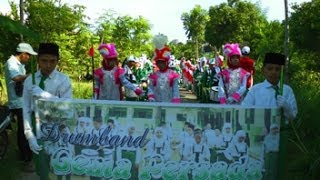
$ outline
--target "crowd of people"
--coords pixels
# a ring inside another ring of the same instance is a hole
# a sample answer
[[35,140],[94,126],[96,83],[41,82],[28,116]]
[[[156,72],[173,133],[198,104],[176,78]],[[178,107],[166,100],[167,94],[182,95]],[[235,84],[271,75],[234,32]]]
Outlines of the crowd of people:
[[[247,45],[241,48],[237,43],[223,45],[222,54],[216,51],[212,58],[202,57],[194,63],[186,58],[177,59],[172,55],[165,36],[157,35],[154,39],[155,49],[153,59],[148,59],[144,54],[140,57],[128,56],[121,66],[119,65],[118,52],[114,43],[101,44],[98,49],[102,58],[101,67],[94,70],[93,78],[94,82],[93,98],[97,100],[116,100],[160,102],[182,103],[178,87],[187,87],[197,95],[201,102],[208,102],[225,105],[259,106],[278,107],[282,108],[285,118],[289,120],[294,119],[297,113],[297,107],[294,93],[288,85],[283,85],[283,92],[279,94],[281,66],[285,64],[285,57],[278,53],[267,53],[264,60],[262,71],[266,81],[254,85],[253,78],[255,73],[254,60],[249,57],[250,49]],[[58,45],[54,43],[40,43],[37,53],[28,43],[20,43],[17,48],[16,53],[9,58],[6,64],[5,71],[8,94],[8,105],[13,115],[18,121],[18,132],[17,136],[21,159],[25,163],[24,170],[33,172],[32,153],[39,158],[43,155],[43,143],[35,134],[34,121],[34,98],[72,98],[72,92],[71,81],[67,75],[56,70],[60,55]],[[164,160],[174,159],[199,162],[203,161],[214,162],[221,160],[228,162],[239,161],[245,161],[248,151],[248,143],[246,139],[246,132],[242,130],[232,131],[230,124],[225,123],[223,127],[212,129],[210,123],[202,129],[195,129],[193,124],[186,122],[185,128],[181,133],[180,137],[173,137],[159,125],[154,131],[154,135],[146,146],[145,159],[159,153]],[[37,55],[37,62],[39,69],[32,75],[26,74],[24,64],[28,62],[32,55]],[[101,118],[97,117],[92,123],[96,129],[109,127],[114,124],[113,120],[109,120],[107,125],[103,123]],[[117,152],[119,156],[132,156],[130,147],[123,147],[123,151]],[[39,173],[41,179],[48,179],[48,169]],[[276,152],[278,149],[266,144],[266,152]],[[86,122],[83,117],[77,130],[82,131],[80,124]],[[129,134],[134,132],[131,126],[127,128]],[[37,168],[43,168],[45,164],[37,163]],[[77,147],[74,148],[75,153],[79,153]],[[137,153],[133,156],[136,163]],[[264,137],[268,139],[272,138],[272,135]],[[90,132],[96,133],[93,127]],[[277,131],[272,131],[274,135]]]

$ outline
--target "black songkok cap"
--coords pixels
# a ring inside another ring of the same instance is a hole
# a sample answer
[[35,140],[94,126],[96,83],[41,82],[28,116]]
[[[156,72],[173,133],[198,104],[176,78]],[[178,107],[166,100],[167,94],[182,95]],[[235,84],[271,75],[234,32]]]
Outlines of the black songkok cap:
[[47,54],[54,55],[59,57],[59,46],[57,44],[53,43],[40,43],[38,53],[39,55],[43,54]]
[[285,63],[285,56],[283,54],[277,53],[267,53],[265,56],[264,62],[262,63],[267,64],[271,64],[284,65]]

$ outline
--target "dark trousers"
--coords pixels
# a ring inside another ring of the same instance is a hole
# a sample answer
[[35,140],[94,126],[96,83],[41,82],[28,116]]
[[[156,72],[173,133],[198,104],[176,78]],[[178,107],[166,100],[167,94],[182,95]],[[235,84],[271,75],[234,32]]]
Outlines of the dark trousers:
[[20,154],[21,160],[26,161],[31,161],[32,159],[32,152],[30,149],[29,144],[25,136],[24,131],[23,115],[23,111],[21,107],[20,109],[10,109],[11,115],[12,113],[13,118],[16,118],[17,122],[17,142]]

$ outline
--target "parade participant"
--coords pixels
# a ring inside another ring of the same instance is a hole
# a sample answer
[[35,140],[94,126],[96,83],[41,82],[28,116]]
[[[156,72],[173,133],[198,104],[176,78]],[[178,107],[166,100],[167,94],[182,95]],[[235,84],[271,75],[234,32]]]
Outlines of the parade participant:
[[139,59],[136,59],[135,65],[132,70],[135,77],[136,77],[136,81],[139,86],[142,90],[143,91],[142,95],[139,96],[138,100],[141,101],[145,101],[149,98],[147,96],[148,88],[148,77],[151,72],[150,70],[152,70],[151,65],[149,68],[149,64],[148,61],[150,60],[146,60],[146,64],[145,64],[143,69],[142,67],[142,61],[139,57]]
[[247,94],[245,98],[242,103],[242,105],[249,106],[256,106],[281,107],[284,111],[284,115],[287,120],[291,120],[295,118],[297,114],[297,106],[295,96],[290,86],[283,84],[283,94],[279,95],[281,66],[285,64],[285,56],[281,54],[277,53],[267,53],[264,60],[262,70],[265,80],[261,83],[254,85]]
[[193,76],[195,80],[194,83],[194,87],[195,93],[197,97],[197,99],[200,99],[200,102],[206,102],[209,98],[210,97],[205,97],[204,89],[207,82],[206,81],[207,79],[203,76],[205,76],[205,72],[206,72],[208,68],[207,67],[207,58],[205,57],[201,57],[198,61],[198,63],[194,72],[194,76]]
[[227,62],[228,66],[228,68],[223,69],[221,72],[219,80],[219,89],[218,96],[221,104],[239,104],[243,98],[243,95],[246,93],[247,89],[246,87],[247,83],[247,79],[250,74],[248,72],[241,68],[239,62],[240,62],[241,52],[238,44],[227,44],[225,45],[224,46],[224,54],[226,54],[228,58]]
[[278,167],[273,165],[279,164],[278,163],[279,157],[279,143],[280,139],[279,132],[279,125],[277,124],[271,124],[270,126],[270,130],[269,134],[265,136],[263,144],[264,146],[264,155],[263,153],[264,161],[264,170],[265,168],[264,178],[262,179],[270,180],[275,179],[273,178],[278,177],[279,172],[278,171]]
[[247,87],[248,89],[252,87],[253,85],[253,76],[255,73],[254,61],[253,59],[249,57],[250,51],[250,47],[246,46],[244,46],[241,51],[242,51],[242,55],[243,55],[240,59],[240,67],[241,67],[245,70],[250,73],[250,74],[247,80]]
[[[138,82],[136,77],[134,73],[134,69],[136,68],[136,63],[138,63],[138,59],[131,55],[126,60],[126,64],[124,65],[125,75],[126,79],[135,86],[137,87],[138,86]],[[137,101],[139,97],[135,92],[136,91],[130,90],[132,89],[125,88],[125,100],[128,101]]]
[[32,55],[38,55],[33,49],[30,44],[24,43],[20,43],[16,49],[16,53],[9,58],[5,64],[5,78],[7,90],[8,102],[8,106],[12,115],[17,122],[17,143],[19,151],[19,157],[24,163],[23,171],[34,171],[33,163],[31,162],[32,158],[32,151],[30,150],[28,142],[24,134],[23,117],[23,100],[22,96],[23,92],[23,85],[26,78],[27,78],[25,66],[24,64],[28,62]]
[[38,159],[36,163],[37,172],[40,176],[40,179],[48,179],[49,167],[49,158],[47,154],[42,151],[42,141],[36,138],[41,138],[41,134],[37,134],[37,136],[34,135],[35,130],[32,125],[32,113],[34,110],[34,98],[72,98],[72,91],[71,82],[68,76],[56,70],[56,67],[59,61],[59,46],[54,43],[40,43],[38,53],[38,61],[39,70],[34,74],[35,80],[35,86],[33,84],[31,75],[25,80],[23,92],[23,113],[25,133],[26,139],[28,140],[30,148],[35,154],[39,154]]
[[168,65],[169,68],[179,74],[179,69],[180,69],[177,63],[177,60],[176,60],[174,55],[171,55],[170,58]]
[[190,60],[184,60],[183,58],[181,65],[182,66],[181,69],[182,69],[183,81],[184,86],[186,86],[188,90],[191,90],[192,89],[192,85],[194,80],[193,76],[195,68],[193,64],[192,64]]
[[125,77],[125,70],[119,67],[118,59],[118,55],[115,46],[112,42],[107,44],[101,44],[98,49],[100,54],[103,58],[102,62],[102,66],[94,71],[94,79],[95,83],[94,94],[94,99],[105,100],[123,100],[122,89],[122,84],[126,88],[132,90],[138,95],[142,94],[142,90],[138,87],[129,82]]
[[149,75],[148,97],[149,101],[154,102],[154,101],[159,102],[167,102],[180,103],[179,85],[179,81],[180,75],[176,73],[172,70],[168,68],[168,62],[170,58],[170,51],[169,47],[165,45],[167,41],[167,37],[160,34],[154,37],[155,51],[154,61],[155,61],[157,66],[159,70]]
[[203,87],[207,96],[207,93],[209,97],[204,97],[202,100],[202,101],[207,102],[219,103],[218,92],[218,84],[219,80],[218,75],[220,73],[220,69],[219,66],[217,66],[216,58],[213,58],[209,60],[209,66],[205,72],[204,73],[202,82],[204,83]]
[[243,130],[238,130],[235,135],[235,136],[229,146],[224,152],[225,157],[227,158],[230,163],[236,162],[240,162],[242,164],[246,164],[248,160],[248,147],[245,141],[246,136],[246,132]]

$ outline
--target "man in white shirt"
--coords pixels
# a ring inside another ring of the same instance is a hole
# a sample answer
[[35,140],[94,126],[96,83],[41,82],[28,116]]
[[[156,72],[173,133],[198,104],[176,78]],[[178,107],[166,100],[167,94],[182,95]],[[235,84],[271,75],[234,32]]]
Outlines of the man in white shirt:
[[250,106],[261,106],[276,107],[283,108],[284,112],[284,115],[287,120],[291,120],[295,118],[297,114],[297,106],[295,96],[290,86],[283,84],[283,92],[281,96],[277,92],[280,87],[280,82],[281,66],[285,64],[285,56],[281,54],[277,53],[267,53],[264,60],[263,65],[262,71],[265,78],[264,82],[254,85],[250,90],[244,99],[241,105]]
[[8,106],[12,115],[17,121],[17,142],[20,153],[20,159],[25,162],[23,171],[34,171],[34,169],[31,162],[32,158],[32,152],[29,147],[28,142],[24,136],[23,117],[23,109],[22,111],[23,104],[23,100],[22,96],[23,90],[23,84],[26,78],[27,78],[25,66],[24,64],[29,62],[31,55],[38,55],[33,49],[30,44],[24,43],[20,43],[17,47],[15,55],[12,55],[7,61],[5,65],[5,77],[7,90],[8,100]]
[[[285,56],[281,54],[277,53],[267,53],[264,60],[262,69],[265,80],[264,82],[257,84],[252,87],[243,101],[241,105],[254,106],[264,106],[282,108],[284,118],[288,121],[292,121],[296,117],[297,113],[297,105],[294,93],[290,86],[283,84],[283,90],[282,95],[279,95],[280,83],[281,67],[285,65]],[[283,167],[282,164],[284,161],[280,160],[279,167],[277,163],[273,164],[274,168]],[[282,139],[286,139],[287,134],[284,130],[282,134],[283,135]],[[284,158],[285,153],[278,158]],[[264,175],[269,176],[268,173]],[[276,178],[275,176],[271,178]]]
[[[68,76],[56,70],[56,67],[59,61],[59,46],[53,43],[40,43],[38,53],[38,60],[39,70],[35,74],[35,83],[32,82],[32,77],[30,76],[25,80],[23,92],[23,107],[24,129],[24,133],[29,143],[30,148],[35,154],[39,154],[38,158],[43,160],[36,162],[37,173],[40,175],[40,179],[48,179],[49,167],[49,158],[46,154],[42,148],[41,141],[38,140],[35,133],[35,129],[33,129],[32,114],[34,110],[34,98],[72,98],[72,91],[71,84],[70,80]],[[46,160],[48,160],[47,162],[43,162]]]

